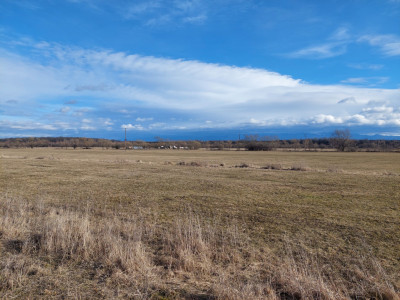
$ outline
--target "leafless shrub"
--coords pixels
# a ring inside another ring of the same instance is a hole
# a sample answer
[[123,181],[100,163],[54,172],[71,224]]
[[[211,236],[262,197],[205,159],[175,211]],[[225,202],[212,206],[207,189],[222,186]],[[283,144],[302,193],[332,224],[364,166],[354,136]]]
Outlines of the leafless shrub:
[[249,164],[245,163],[241,163],[241,164],[234,166],[237,168],[248,168],[251,166]]
[[207,164],[209,163],[205,162],[196,161],[188,162],[181,161],[177,163],[177,165],[184,166],[190,166],[201,167],[205,167],[209,165]]
[[223,163],[216,163],[214,164],[207,164],[207,166],[214,168],[223,167],[226,165]]
[[302,163],[295,163],[297,164],[293,164],[290,169],[290,170],[297,171],[306,171],[310,169],[304,164]]
[[200,167],[209,165],[205,162],[192,161],[191,163],[190,161],[190,166],[195,166]]
[[262,169],[280,170],[282,170],[282,168],[283,168],[281,164],[275,163],[270,163],[262,167]]

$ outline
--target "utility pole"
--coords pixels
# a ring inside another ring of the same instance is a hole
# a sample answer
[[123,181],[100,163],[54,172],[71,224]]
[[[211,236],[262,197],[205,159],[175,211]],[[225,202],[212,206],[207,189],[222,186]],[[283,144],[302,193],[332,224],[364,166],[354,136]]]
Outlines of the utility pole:
[[125,150],[127,149],[126,146],[126,140],[127,142],[126,135],[126,126],[125,128],[125,138],[124,142]]

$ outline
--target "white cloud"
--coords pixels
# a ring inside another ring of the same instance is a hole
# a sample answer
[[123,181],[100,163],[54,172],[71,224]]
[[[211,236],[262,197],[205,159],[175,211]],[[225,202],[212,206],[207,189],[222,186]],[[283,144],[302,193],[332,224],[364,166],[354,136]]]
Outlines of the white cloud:
[[160,2],[158,1],[145,1],[147,2],[136,3],[129,6],[122,9],[121,12],[125,18],[134,18],[145,13],[152,12],[161,6]]
[[152,116],[151,118],[143,118],[140,117],[136,118],[137,123],[138,122],[142,122],[151,121],[153,120]]
[[314,117],[312,122],[314,123],[323,124],[321,123],[339,124],[343,123],[343,119],[340,117],[336,117],[332,115],[318,114],[320,115],[318,115]]
[[364,35],[357,40],[360,42],[366,42],[373,46],[375,46],[379,47],[384,54],[388,56],[396,56],[400,55],[400,37],[399,37],[395,35]]
[[379,70],[383,68],[385,66],[381,64],[373,64],[363,63],[359,63],[357,64],[349,64],[348,66],[355,69],[368,70]]
[[77,117],[81,117],[84,116],[84,115],[92,110],[93,110],[93,108],[87,107],[84,107],[76,109],[73,111],[73,115]]
[[156,122],[158,123],[153,123],[148,126],[148,129],[159,129],[164,127],[165,128],[167,124],[162,122]]
[[42,65],[28,60],[22,57],[0,49],[0,81],[2,85],[2,89],[0,91],[1,98],[31,99],[40,96],[44,97],[55,94],[59,94],[65,85],[65,79],[60,76],[61,72],[54,67]]
[[[37,121],[19,117],[19,118],[12,120],[5,119],[0,121],[0,130],[4,130],[8,131],[13,130],[16,136],[19,134],[14,131],[21,132],[25,132],[27,136],[31,131],[41,132],[41,134],[45,134],[46,131],[57,132],[69,131],[78,132],[78,130],[88,130],[93,131],[101,129],[110,129],[113,124],[109,118],[105,120],[100,118],[94,120],[86,119],[71,121],[49,120]],[[0,133],[4,137],[9,136],[13,136],[9,134]]]
[[207,18],[207,16],[203,14],[201,14],[201,15],[185,17],[182,21],[185,23],[200,24],[204,22]]
[[[344,27],[337,29],[331,36],[326,39],[326,42],[316,45],[306,47],[288,54],[289,57],[298,58],[322,59],[329,58],[341,55],[347,52],[347,46],[357,42],[365,42],[373,46],[379,47],[382,53],[388,56],[396,56],[400,55],[400,36],[388,34],[384,35],[364,35],[358,38],[350,35],[348,29]],[[377,70],[382,68],[382,65],[374,64],[351,64],[348,66],[355,68]]]
[[89,119],[82,119],[81,122],[80,129],[83,130],[93,131],[98,129],[99,128],[95,127],[93,123],[100,123],[98,122],[94,122],[93,120]]
[[388,137],[393,136],[400,137],[400,131],[398,132],[390,132],[376,133],[372,133],[368,135],[375,135],[390,136]]
[[329,58],[341,55],[345,53],[347,49],[347,45],[340,43],[327,43],[325,44],[317,45],[309,47],[293,52],[288,55],[291,57],[298,58],[302,57],[314,59],[320,59]]
[[366,83],[367,81],[367,79],[363,77],[359,77],[355,78],[349,78],[345,80],[340,81],[343,83]]
[[61,113],[67,113],[72,109],[70,107],[66,106],[64,108],[63,106],[60,110]]
[[351,36],[349,32],[348,28],[342,27],[336,30],[329,39],[334,40],[342,41],[344,40],[348,40],[352,37]]
[[251,124],[258,125],[262,125],[260,126],[266,125],[266,121],[264,120],[258,120],[254,118],[250,118],[249,123]]
[[382,84],[388,81],[389,79],[388,77],[376,76],[372,77],[360,77],[348,78],[344,80],[340,81],[343,83],[356,84],[367,84],[371,86],[377,85],[378,84]]
[[21,130],[30,130],[28,131],[35,130],[48,130],[53,131],[58,129],[59,128],[55,126],[50,124],[44,124],[39,122],[25,121],[17,121],[1,120],[0,123],[0,128],[7,128]]
[[94,131],[98,129],[96,127],[85,124],[81,126],[80,128],[81,130]]
[[122,127],[120,128],[123,128],[135,130],[145,130],[145,129],[142,125],[138,124],[134,125],[130,124],[124,124],[120,126]]
[[336,117],[332,115],[326,115],[322,114],[315,116],[312,120],[313,123],[324,124],[337,124],[358,125],[366,125],[389,126],[400,126],[400,110],[395,111],[397,110],[393,107],[382,106],[378,107],[371,107],[363,108],[361,112],[351,115],[346,115],[342,117]]
[[93,84],[83,85],[79,85],[75,87],[75,91],[81,92],[82,91],[103,91],[112,88],[103,83],[99,83],[101,84]]
[[108,126],[112,126],[114,124],[111,119],[108,118],[104,120],[103,123],[104,125]]
[[[45,52],[47,61],[53,61],[55,65],[42,64],[0,49],[0,82],[5,83],[0,90],[0,103],[5,103],[9,99],[18,99],[18,103],[13,103],[13,108],[5,106],[3,114],[6,120],[11,121],[16,105],[29,112],[26,121],[43,124],[47,122],[52,130],[64,128],[91,130],[108,128],[113,125],[134,130],[142,130],[158,128],[198,128],[205,126],[212,128],[230,128],[249,124],[260,126],[308,124],[397,124],[399,119],[398,110],[399,89],[383,89],[346,85],[318,85],[306,83],[288,76],[262,69],[229,66],[177,59],[169,59],[127,54],[118,52],[72,48],[48,43],[35,53]],[[135,121],[140,123],[154,121],[151,125],[132,124],[130,115],[136,113],[146,115],[157,112],[157,118],[137,117]],[[346,83],[367,83],[385,79],[379,77],[349,78]],[[77,105],[64,110],[64,115],[54,115],[65,102],[65,99],[77,99]],[[379,112],[375,108],[383,105],[394,108]],[[2,123],[3,128],[11,128],[11,123]],[[94,87],[75,90],[78,86]],[[55,122],[69,124],[63,127]],[[373,103],[384,103],[377,106]],[[97,88],[106,86],[111,88]]]
[[351,42],[350,37],[351,39],[348,28],[342,27],[336,30],[330,37],[328,37],[326,42],[318,45],[309,46],[299,50],[293,52],[287,55],[290,57],[297,58],[301,58],[320,59],[329,58],[337,56],[344,54],[347,50],[347,45]]
[[167,24],[179,24],[183,23],[198,24],[202,24],[207,18],[207,6],[202,1],[192,0],[177,0],[170,2],[165,2],[158,0],[135,2],[134,4],[122,5],[120,8],[120,13],[125,19],[138,21],[147,26],[159,26]]
[[126,109],[122,109],[117,112],[119,112],[123,114],[128,114],[131,112]]
[[366,113],[391,113],[395,110],[394,109],[393,107],[386,107],[384,104],[383,106],[377,107],[368,108],[364,108],[362,111]]

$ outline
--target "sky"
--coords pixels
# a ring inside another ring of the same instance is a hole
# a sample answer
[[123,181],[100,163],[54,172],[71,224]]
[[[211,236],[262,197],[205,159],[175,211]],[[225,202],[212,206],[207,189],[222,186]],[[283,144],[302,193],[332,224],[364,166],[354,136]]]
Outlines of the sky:
[[138,1],[116,0],[0,0],[0,138],[38,136],[63,136],[123,139],[126,127],[128,140],[153,140],[157,137],[172,139],[238,139],[239,135],[277,136],[282,139],[295,138],[329,137],[335,129],[349,129],[355,139],[400,139],[400,0],[156,0]]

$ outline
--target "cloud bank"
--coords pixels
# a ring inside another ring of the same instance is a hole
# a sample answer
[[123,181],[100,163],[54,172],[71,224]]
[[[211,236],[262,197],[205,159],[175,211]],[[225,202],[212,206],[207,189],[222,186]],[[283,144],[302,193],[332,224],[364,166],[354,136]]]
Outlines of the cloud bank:
[[[89,131],[110,131],[125,128],[138,131],[155,130],[210,129],[233,128],[243,126],[261,127],[266,126],[320,126],[329,125],[352,126],[375,125],[385,131],[385,126],[400,126],[400,90],[358,87],[345,84],[371,79],[353,78],[336,85],[316,85],[268,70],[215,64],[191,60],[161,58],[104,50],[83,49],[44,42],[38,43],[25,43],[19,55],[4,48],[0,50],[0,99],[1,109],[0,134],[4,136],[12,134],[16,136],[28,132],[43,134],[56,131],[80,134]],[[342,29],[331,39],[336,41],[348,39],[347,32]],[[390,45],[381,48],[390,55],[397,55]],[[319,49],[319,53],[328,55],[332,49]],[[369,39],[370,44],[378,43]],[[309,53],[317,51],[309,48]]]

